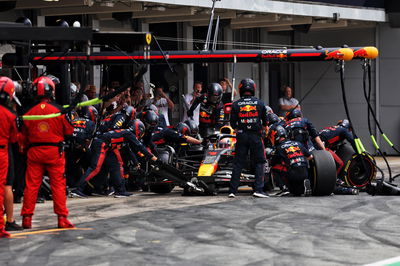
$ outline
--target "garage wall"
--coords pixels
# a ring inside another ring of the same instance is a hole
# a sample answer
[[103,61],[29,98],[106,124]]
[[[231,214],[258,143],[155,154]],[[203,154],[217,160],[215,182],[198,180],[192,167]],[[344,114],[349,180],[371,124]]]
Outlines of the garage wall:
[[[345,118],[345,113],[342,98],[339,73],[335,71],[335,62],[303,62],[297,64],[295,75],[296,75],[296,88],[299,93],[295,96],[300,100],[313,85],[329,65],[331,68],[302,104],[304,115],[309,118],[318,129],[335,124],[339,120]],[[366,149],[371,152],[375,151],[370,141],[367,123],[367,105],[364,99],[362,84],[362,74],[361,61],[357,60],[353,60],[345,64],[346,90],[351,118],[359,136],[363,142]],[[363,29],[318,31],[306,33],[296,33],[295,37],[296,43],[303,45],[321,45],[324,47],[339,47],[345,44],[352,46],[358,46],[375,45],[375,28],[365,28]],[[375,83],[375,63],[374,61],[372,74],[373,80],[373,86]],[[372,97],[373,105],[375,106],[375,85],[374,87]]]
[[[379,69],[378,72],[379,78],[380,96],[379,100],[380,106],[380,119],[382,128],[385,133],[397,148],[400,147],[400,92],[399,87],[400,67],[400,55],[399,51],[400,39],[400,29],[390,28],[388,24],[381,24],[378,28],[379,44],[378,42],[380,53],[378,64]],[[397,154],[388,146],[384,140],[381,140],[382,148],[390,154]]]

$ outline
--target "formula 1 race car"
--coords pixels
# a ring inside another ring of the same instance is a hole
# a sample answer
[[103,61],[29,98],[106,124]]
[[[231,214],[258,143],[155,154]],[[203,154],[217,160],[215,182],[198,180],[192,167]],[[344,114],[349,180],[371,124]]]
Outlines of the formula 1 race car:
[[[151,192],[158,193],[170,193],[176,185],[184,189],[183,195],[216,195],[220,189],[229,187],[232,170],[233,159],[235,154],[234,148],[236,141],[236,137],[233,130],[230,126],[223,126],[220,131],[208,137],[209,143],[207,147],[197,146],[193,146],[185,144],[179,146],[176,151],[173,147],[166,145],[167,146],[157,148],[158,155],[164,164],[153,167],[148,165],[146,171],[143,172],[145,179],[144,183]],[[313,158],[310,162],[309,175],[312,186],[313,195],[320,196],[331,195],[335,189],[336,181],[336,167],[335,162],[332,156],[329,152],[321,150],[312,150]],[[242,172],[240,179],[240,185],[252,187],[255,181],[255,178],[251,158],[249,157]],[[347,172],[346,176],[359,176],[361,172],[356,173],[354,166],[351,166]],[[267,162],[266,165],[266,175],[265,180],[273,180]],[[356,165],[356,161],[350,165]]]
[[[197,176],[192,178],[189,182],[200,188],[204,194],[213,195],[217,194],[219,189],[229,187],[230,180],[232,172],[232,167],[233,159],[235,154],[234,149],[236,141],[236,137],[233,133],[232,127],[226,126],[221,128],[220,133],[209,139],[215,139],[204,152],[204,156],[198,171]],[[335,187],[336,181],[336,168],[334,160],[329,152],[316,150],[312,152],[314,158],[310,163],[310,168],[309,175],[312,186],[313,195],[320,196],[331,195]],[[246,185],[252,187],[254,183],[255,179],[251,158],[247,158],[247,162],[242,172],[240,179],[240,184],[244,186]],[[266,178],[269,178],[270,173],[268,164],[266,164]],[[188,187],[188,192],[194,192],[198,195],[199,191],[193,191],[191,187]]]

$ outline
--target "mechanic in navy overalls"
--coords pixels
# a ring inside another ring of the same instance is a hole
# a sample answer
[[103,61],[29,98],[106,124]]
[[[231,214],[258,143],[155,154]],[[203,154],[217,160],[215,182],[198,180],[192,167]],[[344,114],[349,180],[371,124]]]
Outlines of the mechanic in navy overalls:
[[296,196],[303,194],[306,196],[310,196],[312,192],[310,181],[308,178],[308,160],[312,159],[312,155],[300,142],[292,140],[286,139],[286,131],[282,126],[278,126],[271,130],[275,132],[270,132],[269,137],[271,142],[275,147],[275,151],[271,161],[272,170],[273,169],[279,170],[274,172],[274,174],[280,174],[279,179],[283,180],[289,189],[290,193]]
[[78,109],[77,112],[79,116],[79,117],[88,119],[96,123],[99,116],[97,109],[93,106],[85,106]]
[[123,162],[119,150],[124,143],[128,144],[133,151],[131,159],[135,159],[134,153],[141,152],[148,160],[157,161],[157,157],[150,153],[147,149],[138,139],[133,132],[136,126],[135,124],[143,124],[140,120],[134,120],[132,126],[128,129],[122,129],[106,132],[95,138],[92,145],[91,150],[92,159],[90,166],[77,184],[77,188],[71,192],[74,196],[83,197],[87,197],[83,192],[85,184],[98,174],[102,168],[104,162],[106,162],[108,166],[108,170],[110,173],[110,180],[113,182],[116,189],[116,195],[119,194],[123,197],[126,193],[124,186],[123,179]]
[[207,93],[200,96],[196,98],[187,113],[188,117],[193,117],[193,113],[196,108],[200,103],[199,120],[199,132],[202,138],[205,138],[211,135],[222,126],[222,122],[224,118],[224,110],[223,105],[221,101],[223,93],[222,87],[217,83],[210,83],[207,89]]
[[335,151],[336,151],[341,143],[346,140],[350,143],[355,151],[357,150],[356,147],[353,134],[350,129],[351,127],[349,121],[346,119],[343,120],[338,122],[339,123],[335,126],[325,128],[319,132],[320,138],[325,144],[326,150],[330,152],[334,159],[336,163],[337,169],[337,174],[340,173],[344,165],[344,163],[340,157],[336,155]]
[[120,111],[108,116],[101,121],[100,123],[99,132],[102,133],[112,130],[126,128],[129,122],[135,119],[136,111],[132,106],[125,105],[123,109]]
[[313,144],[309,139],[311,136],[312,141],[316,143],[318,149],[325,150],[325,147],[319,136],[319,135],[316,129],[308,119],[303,117],[301,111],[297,109],[294,109],[288,114],[287,119],[288,119],[285,124],[285,129],[287,133],[289,139],[298,141],[303,144],[306,148],[310,149],[314,149]]
[[253,196],[264,198],[269,196],[263,192],[264,185],[265,163],[266,159],[264,145],[262,139],[262,133],[263,129],[267,124],[267,115],[265,104],[259,99],[255,97],[254,98],[256,86],[252,79],[246,78],[241,81],[239,85],[239,92],[241,98],[233,103],[230,120],[231,127],[235,129],[237,141],[235,147],[235,158],[234,158],[232,175],[230,183],[230,192],[229,197],[233,197],[237,194],[240,183],[240,178],[243,167],[247,160],[248,151],[250,150],[250,155],[255,164],[255,180]]
[[85,169],[89,166],[90,158],[88,152],[88,148],[92,139],[93,139],[95,131],[95,122],[87,118],[79,118],[79,117],[72,120],[72,124],[74,128],[74,131],[71,138],[69,146],[65,153],[66,159],[66,169],[65,173],[67,180],[67,185],[70,187],[74,187],[76,183],[79,179],[82,173],[83,169]]
[[174,128],[165,128],[157,127],[154,132],[152,136],[152,141],[155,145],[160,146],[165,145],[176,146],[176,144],[187,143],[194,144],[198,145],[202,143],[201,141],[190,136],[192,134],[188,125],[182,122],[181,122]]

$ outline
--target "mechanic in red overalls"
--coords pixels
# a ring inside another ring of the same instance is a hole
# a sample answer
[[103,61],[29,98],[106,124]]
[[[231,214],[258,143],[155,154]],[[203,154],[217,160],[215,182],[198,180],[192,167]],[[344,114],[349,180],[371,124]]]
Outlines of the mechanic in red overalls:
[[[65,168],[65,158],[62,144],[65,135],[72,135],[74,129],[67,115],[62,115],[54,118],[38,120],[25,120],[22,129],[24,146],[28,148],[27,155],[26,186],[25,185],[23,204],[21,214],[23,217],[23,227],[27,229],[32,228],[32,216],[34,212],[37,197],[44,173],[48,172],[51,184],[52,195],[54,207],[54,211],[58,216],[58,228],[71,228],[75,226],[67,219],[68,214],[68,210],[66,206],[66,180],[64,176]],[[53,81],[47,77],[40,77],[33,81],[33,92],[38,103],[29,110],[25,115],[43,115],[59,113],[62,108],[53,102],[55,93],[55,85]]]
[[4,200],[4,191],[8,170],[8,145],[12,142],[17,142],[17,135],[16,116],[13,112],[9,107],[9,105],[14,96],[15,87],[12,80],[6,77],[0,77],[0,238],[4,237],[8,238],[10,234],[4,230],[4,212],[3,208]]

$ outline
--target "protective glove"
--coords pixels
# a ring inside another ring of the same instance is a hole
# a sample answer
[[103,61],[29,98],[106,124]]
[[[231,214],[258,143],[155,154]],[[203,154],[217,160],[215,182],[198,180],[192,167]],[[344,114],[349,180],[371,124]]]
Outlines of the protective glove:
[[207,147],[209,143],[209,140],[205,138],[204,137],[201,143],[202,146]]
[[205,103],[207,102],[207,95],[205,94],[203,94],[199,96],[199,101]]

